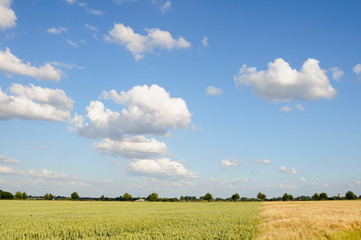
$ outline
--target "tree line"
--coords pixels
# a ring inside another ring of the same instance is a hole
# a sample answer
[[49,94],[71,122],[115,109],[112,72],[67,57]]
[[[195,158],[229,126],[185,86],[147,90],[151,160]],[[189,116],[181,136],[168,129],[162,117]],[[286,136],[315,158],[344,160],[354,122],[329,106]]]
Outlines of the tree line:
[[153,202],[179,202],[179,201],[183,202],[214,201],[226,201],[224,202],[247,201],[308,201],[331,200],[352,200],[357,198],[361,199],[361,194],[358,198],[352,191],[347,191],[344,196],[339,195],[330,197],[325,192],[319,193],[321,194],[316,193],[312,196],[301,196],[295,197],[291,194],[286,193],[281,197],[267,198],[266,195],[260,192],[257,194],[257,198],[253,198],[241,197],[237,192],[228,198],[213,198],[212,194],[208,192],[205,195],[198,198],[195,196],[182,196],[178,199],[177,197],[171,198],[159,198],[157,193],[153,193],[149,194],[147,198],[139,197],[133,197],[130,193],[125,193],[121,196],[114,198],[105,197],[104,195],[98,198],[84,197],[80,197],[77,192],[73,192],[70,197],[60,196],[56,196],[50,193],[47,193],[43,196],[35,196],[27,195],[27,193],[18,191],[13,195],[12,193],[5,191],[0,190],[0,199],[13,199],[22,200],[31,199],[58,200],[82,200],[105,201],[137,201],[141,200]]

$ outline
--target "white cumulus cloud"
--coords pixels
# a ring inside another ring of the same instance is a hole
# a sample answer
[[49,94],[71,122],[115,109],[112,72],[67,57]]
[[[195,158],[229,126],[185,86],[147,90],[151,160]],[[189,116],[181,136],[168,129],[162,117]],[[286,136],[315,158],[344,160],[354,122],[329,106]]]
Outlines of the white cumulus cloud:
[[142,86],[136,86],[126,92],[116,92],[115,90],[105,91],[102,96],[103,99],[111,99],[116,103],[125,107],[119,112],[114,111],[107,109],[101,101],[92,101],[87,108],[88,113],[86,117],[90,120],[91,124],[82,122],[84,119],[81,115],[77,115],[77,121],[73,121],[79,126],[74,128],[80,135],[91,138],[107,138],[115,140],[120,140],[125,134],[138,135],[151,134],[160,135],[164,135],[168,133],[168,129],[174,129],[183,128],[189,124],[191,115],[188,110],[187,106],[183,99],[179,98],[171,98],[168,92],[157,85],[150,86],[144,85]]
[[301,177],[298,179],[302,182],[306,182],[307,180],[305,178]]
[[209,95],[213,95],[218,96],[216,95],[221,95],[223,92],[221,88],[217,88],[213,86],[208,86],[206,90],[206,94]]
[[297,99],[314,100],[322,98],[331,99],[337,95],[337,91],[332,87],[326,74],[325,75],[326,70],[321,69],[319,65],[319,61],[311,58],[305,61],[300,71],[291,68],[290,65],[281,58],[277,58],[274,62],[269,63],[267,71],[259,71],[254,67],[248,67],[247,65],[243,65],[238,74],[234,78],[236,86],[246,85],[247,86],[252,86],[253,92],[256,96],[264,98],[272,102],[283,101],[289,101],[293,99]]
[[166,158],[165,158],[155,160],[151,159],[147,159],[133,160],[129,163],[128,167],[128,171],[136,175],[153,176],[179,177],[196,178],[199,176],[196,173],[186,169],[180,162],[171,161],[170,159]]
[[331,68],[330,69],[331,73],[332,71],[332,79],[336,81],[341,81],[341,78],[344,74],[344,72],[340,69],[337,67],[333,67]]
[[300,174],[300,172],[295,170],[294,168],[288,169],[284,166],[280,166],[279,169],[281,171],[288,174]]
[[24,86],[19,84],[13,84],[9,87],[9,91],[14,95],[8,95],[0,90],[0,119],[4,120],[14,118],[50,121],[65,121],[70,118],[70,111],[73,106],[73,100],[67,97],[63,90],[44,88],[32,85],[28,86]]
[[153,138],[149,139],[143,136],[137,135],[139,136],[124,136],[121,140],[115,141],[107,138],[100,142],[93,143],[93,147],[98,151],[104,154],[108,155],[117,156],[121,156],[132,159],[147,159],[156,157],[162,155],[168,155],[168,150],[166,145],[164,142],[160,142]]
[[236,159],[222,159],[220,163],[220,165],[226,169],[228,169],[230,167],[237,167],[238,165],[238,160]]
[[15,26],[17,18],[14,11],[10,8],[10,6],[12,2],[12,0],[0,0],[0,30],[5,30]]
[[134,56],[135,60],[139,60],[145,56],[143,55],[147,52],[153,53],[157,48],[170,50],[174,49],[189,48],[191,44],[182,37],[177,38],[179,39],[174,39],[168,31],[164,31],[157,28],[145,29],[148,35],[142,35],[134,32],[132,28],[121,23],[115,23],[113,29],[109,31],[109,35],[105,37],[105,41],[116,43],[120,45],[125,46]]
[[39,80],[50,80],[56,82],[60,80],[62,73],[59,69],[53,67],[52,65],[48,63],[38,68],[31,65],[29,62],[25,63],[14,55],[13,55],[8,47],[5,51],[0,51],[0,70],[5,72],[9,74],[17,74],[29,76]]
[[359,74],[361,73],[361,64],[356,64],[358,65],[355,65],[353,69],[354,73]]

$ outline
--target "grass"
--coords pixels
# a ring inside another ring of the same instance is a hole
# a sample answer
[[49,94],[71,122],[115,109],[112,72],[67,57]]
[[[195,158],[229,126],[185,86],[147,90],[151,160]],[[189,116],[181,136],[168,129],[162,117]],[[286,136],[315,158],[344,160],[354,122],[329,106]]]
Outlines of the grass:
[[258,227],[257,239],[261,240],[266,239],[315,239],[332,239],[336,240],[343,239],[348,240],[357,239],[361,239],[361,201],[318,201],[314,202],[264,202],[260,214],[261,223]]
[[7,239],[253,239],[256,233],[260,203],[159,203],[101,202],[43,201],[13,201],[0,201],[0,239]]

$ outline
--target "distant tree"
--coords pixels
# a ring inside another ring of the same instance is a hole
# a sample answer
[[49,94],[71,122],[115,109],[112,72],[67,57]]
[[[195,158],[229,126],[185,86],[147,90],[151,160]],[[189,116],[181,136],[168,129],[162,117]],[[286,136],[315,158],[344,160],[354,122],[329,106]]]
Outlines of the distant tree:
[[[125,201],[130,201],[132,199],[132,195],[128,193],[124,193],[123,197]],[[157,197],[158,199],[158,196]]]
[[5,191],[0,190],[1,199],[13,199],[14,197],[12,193]]
[[350,200],[357,199],[356,195],[351,191],[348,191],[345,196],[346,199]]
[[28,200],[28,195],[24,192],[22,194],[22,199],[26,200],[27,198]]
[[266,195],[260,192],[259,192],[257,196],[257,198],[261,200],[265,200],[266,196]]
[[49,194],[49,200],[53,200],[55,198],[53,194]]
[[153,193],[149,194],[150,195],[146,198],[147,200],[148,201],[158,201],[158,194],[156,193]]
[[104,201],[105,198],[104,195],[101,195],[100,200],[103,201]]
[[290,199],[289,195],[286,193],[285,193],[282,198],[282,201],[289,201]]
[[22,199],[22,193],[19,191],[17,191],[14,196],[14,199]]
[[182,195],[180,198],[181,203],[182,202],[184,201],[184,197]]
[[72,200],[78,200],[79,198],[79,194],[78,196],[77,192],[73,192],[71,195]]
[[208,201],[212,200],[212,194],[210,194],[209,192],[205,194],[204,199],[204,200]]
[[316,201],[320,199],[319,195],[320,194],[316,193],[312,196],[312,200]]
[[233,201],[236,201],[240,199],[240,197],[238,193],[236,193],[231,196],[233,197],[231,197]]
[[319,199],[320,200],[327,200],[328,198],[328,197],[327,193],[323,192],[321,194],[320,192]]
[[43,198],[45,199],[43,200],[51,200],[49,199],[49,195],[50,194],[46,193]]
[[294,199],[293,195],[291,194],[287,195],[289,196],[289,201],[293,201]]

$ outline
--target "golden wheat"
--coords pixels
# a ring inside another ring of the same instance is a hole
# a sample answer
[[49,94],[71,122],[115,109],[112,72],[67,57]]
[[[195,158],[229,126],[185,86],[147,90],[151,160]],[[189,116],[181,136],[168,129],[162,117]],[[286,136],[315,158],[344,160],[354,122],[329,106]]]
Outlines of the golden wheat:
[[[257,239],[323,239],[361,239],[361,207],[361,201],[314,201],[310,202],[265,202],[262,207],[260,215],[261,223],[258,227],[258,235]],[[347,237],[352,235],[352,238]],[[344,234],[346,237],[342,237]]]

